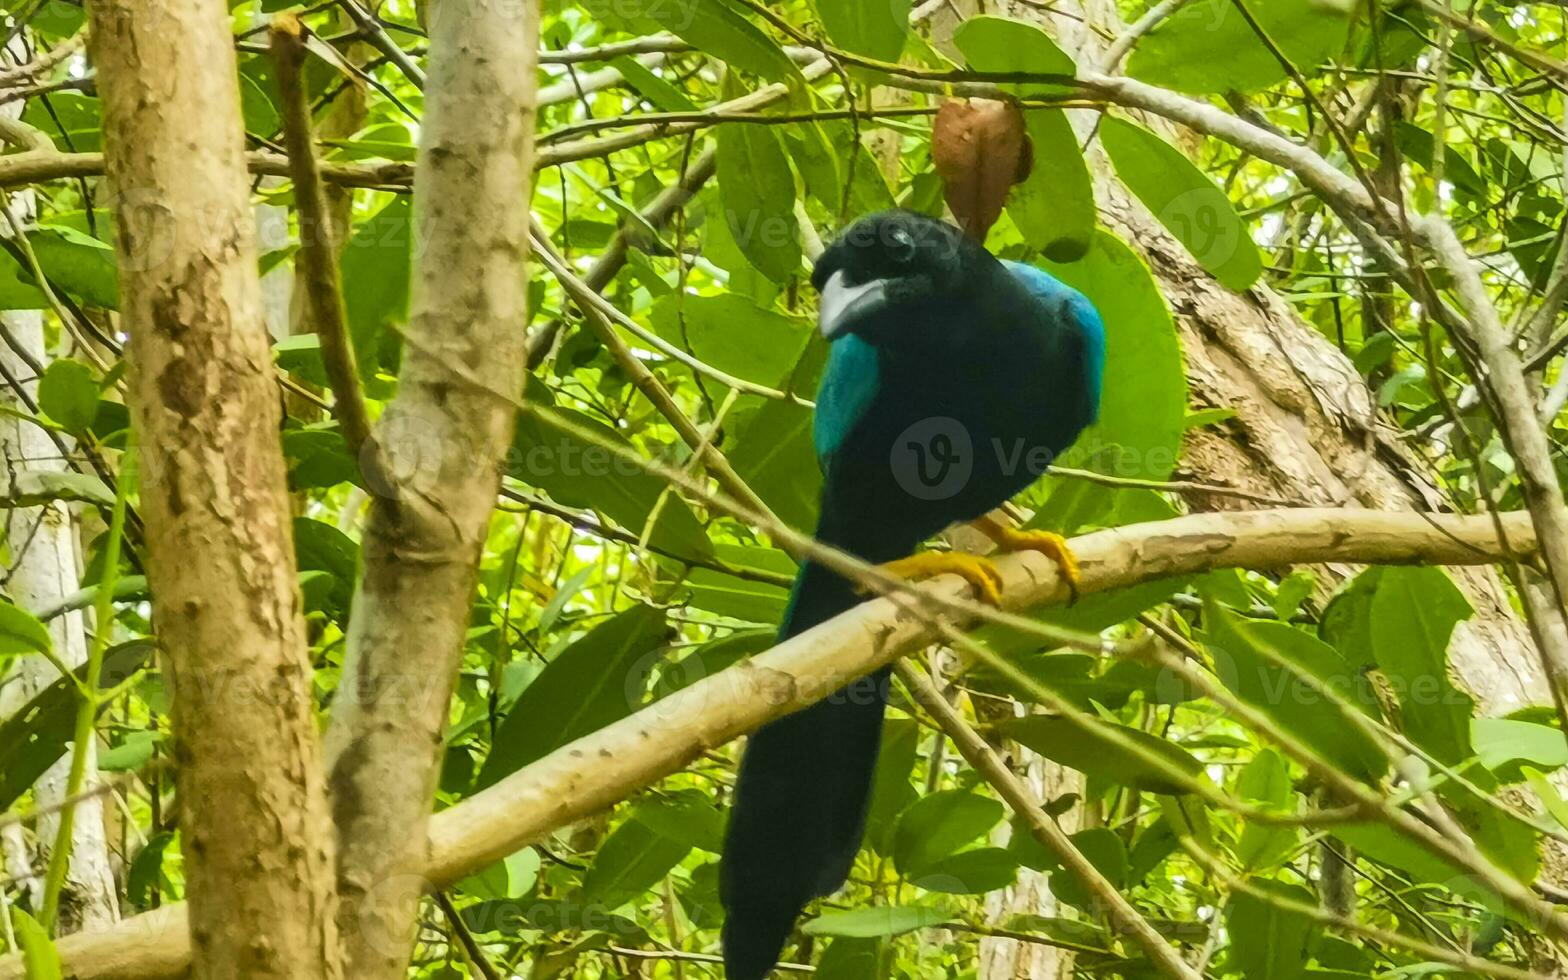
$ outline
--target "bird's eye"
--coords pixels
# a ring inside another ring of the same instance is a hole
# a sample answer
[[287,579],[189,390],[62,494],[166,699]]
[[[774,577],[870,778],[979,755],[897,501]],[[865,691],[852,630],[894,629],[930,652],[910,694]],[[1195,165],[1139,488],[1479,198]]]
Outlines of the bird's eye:
[[917,248],[914,238],[908,231],[902,228],[896,227],[890,230],[888,237],[888,250],[893,259],[901,264],[910,262],[915,256]]

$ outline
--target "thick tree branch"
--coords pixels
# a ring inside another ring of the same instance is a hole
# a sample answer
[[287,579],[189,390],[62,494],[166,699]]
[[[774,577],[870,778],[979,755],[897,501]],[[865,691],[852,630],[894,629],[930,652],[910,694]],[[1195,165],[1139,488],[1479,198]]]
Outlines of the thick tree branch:
[[410,881],[417,897],[444,725],[462,651],[481,551],[500,484],[500,463],[512,439],[515,403],[523,384],[528,216],[539,14],[537,2],[441,6],[434,9],[428,83],[415,189],[414,225],[420,238],[398,394],[379,421],[362,465],[375,496],[363,541],[363,571],[348,630],[346,659],[326,743],[333,807],[341,844],[339,868],[340,921],[348,973],[358,980],[393,980],[405,975],[416,923],[417,902],[408,901]]
[[[431,819],[426,884],[436,886],[456,880],[571,822],[596,813],[682,767],[700,755],[931,642],[938,632],[909,605],[885,598],[867,602],[740,665],[700,681],[542,759]],[[1489,564],[1505,557],[1489,517],[1461,517],[1346,509],[1296,509],[1205,514],[1091,533],[1071,542],[1083,569],[1083,593],[1104,592],[1156,579],[1224,568],[1280,569],[1300,563]],[[131,919],[110,931],[62,939],[60,949],[70,975],[131,980],[177,976],[189,952],[179,905]],[[1063,602],[1068,598],[1053,562],[1037,553],[1019,553],[1000,558],[1005,607],[1021,609]],[[1515,513],[1502,518],[1515,555],[1533,554],[1536,539],[1527,515]],[[921,585],[918,590],[949,601],[966,594],[966,584],[946,576]],[[0,980],[23,980],[22,963],[16,957],[0,959]]]
[[97,0],[89,6],[93,55],[102,82],[104,143],[117,211],[121,312],[130,340],[130,406],[140,445],[140,501],[146,522],[146,567],[157,606],[157,638],[172,689],[186,887],[196,910],[188,925],[195,944],[194,977],[306,980],[341,977],[335,921],[334,862],[279,431],[280,413],[269,342],[261,317],[254,226],[243,149],[237,69],[227,8],[216,0],[167,0],[153,17],[137,0]]

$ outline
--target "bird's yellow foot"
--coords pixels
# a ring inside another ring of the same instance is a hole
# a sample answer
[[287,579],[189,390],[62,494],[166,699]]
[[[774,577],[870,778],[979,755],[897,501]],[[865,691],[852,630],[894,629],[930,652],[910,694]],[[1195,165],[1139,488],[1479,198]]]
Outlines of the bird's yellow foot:
[[994,564],[988,558],[961,552],[923,552],[878,566],[884,571],[910,581],[926,579],[945,574],[953,574],[965,579],[974,589],[979,599],[993,606],[1000,606],[1002,579]]
[[1007,527],[990,518],[983,518],[974,525],[999,546],[1002,551],[1037,551],[1051,558],[1056,564],[1069,590],[1071,599],[1075,601],[1079,594],[1081,575],[1077,560],[1064,537],[1056,533],[1042,530],[1021,530]]

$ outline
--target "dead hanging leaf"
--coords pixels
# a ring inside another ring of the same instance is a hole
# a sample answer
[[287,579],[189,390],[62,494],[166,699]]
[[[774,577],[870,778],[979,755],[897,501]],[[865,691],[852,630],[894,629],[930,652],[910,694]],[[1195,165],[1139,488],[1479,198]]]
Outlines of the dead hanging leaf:
[[1013,102],[974,98],[949,101],[942,105],[934,119],[931,152],[936,171],[943,182],[946,201],[961,228],[972,238],[982,242],[1004,207],[1011,186],[1025,179],[1032,168],[1032,151],[1021,109]]

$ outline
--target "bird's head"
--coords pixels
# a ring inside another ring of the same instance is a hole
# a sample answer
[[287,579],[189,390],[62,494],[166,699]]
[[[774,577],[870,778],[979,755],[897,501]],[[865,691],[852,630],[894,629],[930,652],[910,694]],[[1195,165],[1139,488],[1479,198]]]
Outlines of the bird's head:
[[854,222],[825,250],[814,266],[812,285],[820,291],[819,328],[829,341],[852,332],[873,343],[908,337],[918,324],[934,322],[933,315],[969,291],[974,263],[989,256],[953,226],[911,211],[891,210],[870,215]]

